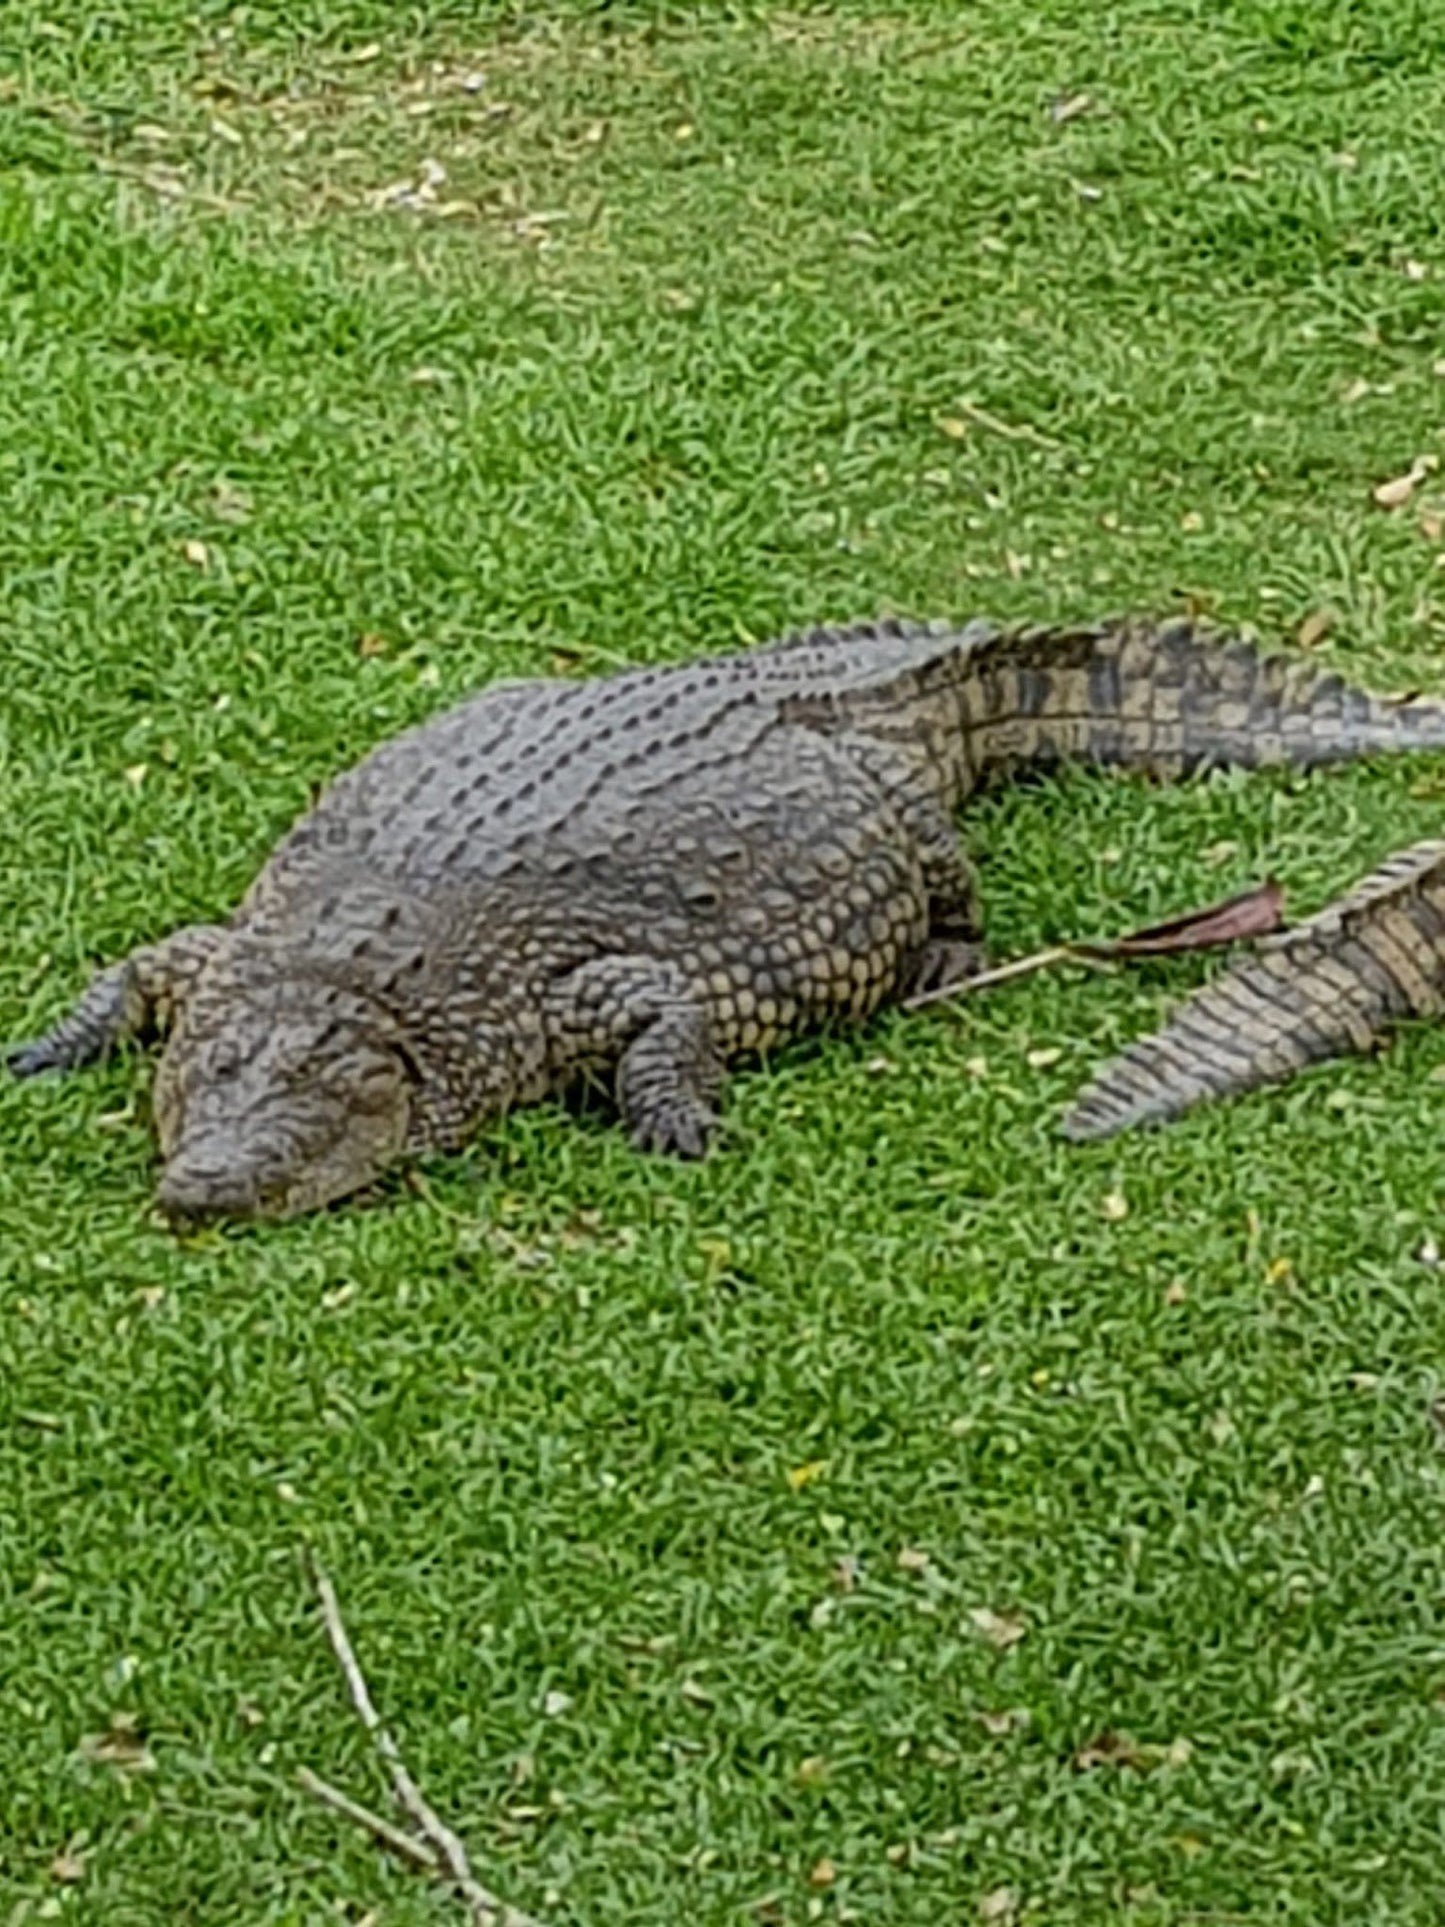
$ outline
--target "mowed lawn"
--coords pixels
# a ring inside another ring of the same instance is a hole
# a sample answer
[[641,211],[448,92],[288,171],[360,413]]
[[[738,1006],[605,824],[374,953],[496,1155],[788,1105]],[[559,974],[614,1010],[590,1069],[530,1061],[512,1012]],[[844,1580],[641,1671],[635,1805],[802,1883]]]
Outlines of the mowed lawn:
[[[601,1109],[525,1113],[363,1208],[177,1241],[152,1213],[145,1060],[0,1093],[0,1921],[414,1926],[462,1918],[455,1903],[296,1791],[298,1766],[387,1802],[324,1638],[300,1549],[312,1544],[333,1574],[377,1696],[436,1805],[464,1831],[488,1880],[553,1927],[624,1923],[1439,1923],[1445,1888],[1445,1035],[1414,1026],[1386,1053],[1113,1145],[1067,1148],[1055,1123],[1087,1071],[1217,963],[1067,973],[793,1049],[735,1079],[724,1148],[695,1169],[636,1156]],[[491,678],[659,661],[877,609],[1048,618],[1193,607],[1394,689],[1445,684],[1445,22],[1424,0],[677,7],[10,1],[0,25],[0,821],[0,1033],[24,1037],[59,1013],[95,961],[231,905],[314,785],[381,737]],[[1275,872],[1303,912],[1399,844],[1445,831],[1445,767],[1424,762],[1159,788],[1087,772],[987,801],[967,816],[999,954],[1169,914]],[[1376,486],[1414,473],[1408,501],[1381,507]]]

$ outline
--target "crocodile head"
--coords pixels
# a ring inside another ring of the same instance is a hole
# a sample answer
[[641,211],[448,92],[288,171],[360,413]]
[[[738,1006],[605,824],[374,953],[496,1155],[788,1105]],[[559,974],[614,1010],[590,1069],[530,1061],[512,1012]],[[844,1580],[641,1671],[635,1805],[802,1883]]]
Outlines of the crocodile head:
[[249,986],[229,972],[227,982],[209,978],[180,1011],[158,1069],[154,1097],[155,1122],[164,1164],[156,1200],[173,1223],[188,1224],[215,1218],[280,1218],[314,1210],[364,1187],[394,1161],[407,1141],[415,1072],[386,1015],[367,999],[322,982],[268,980]]

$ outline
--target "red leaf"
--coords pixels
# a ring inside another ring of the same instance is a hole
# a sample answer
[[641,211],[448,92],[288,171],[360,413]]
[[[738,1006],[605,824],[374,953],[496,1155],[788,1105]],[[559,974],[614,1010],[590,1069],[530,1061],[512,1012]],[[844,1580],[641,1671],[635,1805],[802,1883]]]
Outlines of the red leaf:
[[1196,911],[1143,928],[1113,940],[1077,942],[1070,947],[1094,956],[1127,958],[1174,954],[1213,948],[1274,933],[1283,927],[1284,894],[1278,883],[1270,879],[1248,891]]

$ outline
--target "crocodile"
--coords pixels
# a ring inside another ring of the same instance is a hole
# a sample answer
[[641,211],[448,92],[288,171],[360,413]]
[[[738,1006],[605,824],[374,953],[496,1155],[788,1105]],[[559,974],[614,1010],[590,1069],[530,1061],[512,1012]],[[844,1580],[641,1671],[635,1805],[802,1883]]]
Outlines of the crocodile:
[[831,1020],[864,1020],[884,1003],[968,974],[983,954],[976,878],[956,839],[953,811],[985,782],[1075,758],[1176,779],[1212,765],[1323,764],[1373,752],[1445,748],[1445,703],[1382,697],[1189,620],[1120,619],[1048,628],[890,619],[806,630],[751,649],[593,678],[503,682],[381,745],[333,783],[280,841],[228,922],[183,928],[101,971],[66,1017],[7,1059],[20,1076],[95,1062],[132,1035],[164,1036],[151,1107],[163,1165],[157,1202],[172,1222],[296,1215],[358,1192],[404,1155],[460,1149],[487,1119],[608,1075],[622,1119],[641,1148],[700,1156],[717,1130],[725,1065]]
[[1345,895],[1285,931],[1263,940],[1255,952],[1186,999],[1159,1030],[1137,1040],[1098,1070],[1063,1121],[1064,1134],[1075,1142],[1106,1137],[1135,1126],[1170,1121],[1201,1102],[1286,1080],[1311,1063],[1376,1046],[1401,1019],[1436,1016],[1445,1008],[1445,841],[1424,841],[1392,855]]

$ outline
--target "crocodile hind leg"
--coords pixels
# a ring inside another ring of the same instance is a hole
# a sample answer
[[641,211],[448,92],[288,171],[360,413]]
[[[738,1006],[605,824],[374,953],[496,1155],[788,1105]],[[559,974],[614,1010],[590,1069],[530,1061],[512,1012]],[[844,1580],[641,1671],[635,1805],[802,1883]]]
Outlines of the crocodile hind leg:
[[925,940],[900,973],[899,992],[912,996],[966,980],[986,968],[990,959],[984,942],[976,870],[962,849],[951,817],[934,793],[932,765],[917,744],[896,741],[861,729],[842,734],[838,743],[883,789],[916,853],[921,866],[928,907],[928,931]]
[[719,1124],[716,1106],[725,1074],[707,1010],[677,968],[641,956],[621,956],[597,960],[567,975],[554,989],[547,1014],[554,1056],[564,1070],[613,1058],[617,1105],[634,1143],[643,1149],[691,1158],[702,1157]]
[[921,862],[928,903],[929,929],[923,944],[907,967],[900,987],[905,995],[915,995],[967,980],[988,967],[989,957],[983,935],[976,871],[960,846],[952,824],[941,809],[931,804],[915,806],[908,826],[914,836]]
[[123,1042],[152,1028],[166,1028],[177,1004],[183,1000],[226,935],[219,926],[188,926],[97,973],[74,1007],[40,1038],[11,1048],[4,1059],[14,1076],[27,1077],[48,1071],[65,1072],[99,1062]]

